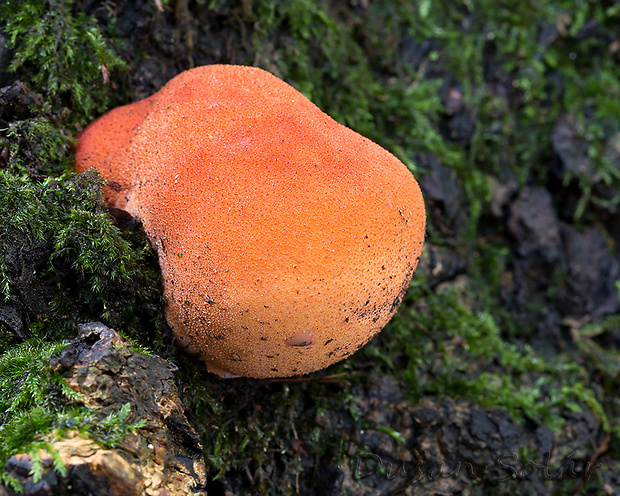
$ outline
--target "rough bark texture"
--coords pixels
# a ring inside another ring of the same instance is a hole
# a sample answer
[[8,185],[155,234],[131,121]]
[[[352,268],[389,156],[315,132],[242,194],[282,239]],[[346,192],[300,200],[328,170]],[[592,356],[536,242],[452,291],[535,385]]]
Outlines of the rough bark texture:
[[117,412],[122,405],[130,402],[133,411],[126,421],[133,423],[146,418],[146,425],[132,432],[111,450],[74,432],[52,444],[58,452],[68,469],[67,477],[61,477],[52,468],[52,459],[43,452],[45,471],[43,477],[36,484],[29,474],[32,464],[26,455],[14,455],[6,465],[6,470],[24,483],[24,496],[73,495],[130,496],[134,495],[167,496],[191,494],[207,495],[203,489],[206,484],[205,467],[198,435],[185,417],[184,406],[179,399],[171,365],[158,357],[145,355],[132,349],[131,345],[113,330],[99,323],[90,323],[79,327],[79,336],[52,363],[52,368],[65,374],[71,388],[83,395],[76,401],[90,407],[98,407],[102,417]]

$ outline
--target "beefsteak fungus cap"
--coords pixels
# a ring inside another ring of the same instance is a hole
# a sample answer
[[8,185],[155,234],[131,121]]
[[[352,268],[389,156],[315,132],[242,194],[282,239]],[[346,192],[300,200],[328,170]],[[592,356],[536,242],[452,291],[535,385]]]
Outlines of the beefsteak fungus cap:
[[214,64],[181,73],[148,99],[112,110],[87,127],[78,137],[75,168],[79,173],[94,166],[108,182],[103,195],[110,206],[126,210],[141,221],[159,257],[167,303],[166,318],[181,346],[201,358],[214,373],[262,378],[298,375],[318,370],[353,354],[386,325],[400,304],[418,262],[425,236],[425,208],[418,184],[406,166],[383,148],[330,118],[290,85],[258,68]]

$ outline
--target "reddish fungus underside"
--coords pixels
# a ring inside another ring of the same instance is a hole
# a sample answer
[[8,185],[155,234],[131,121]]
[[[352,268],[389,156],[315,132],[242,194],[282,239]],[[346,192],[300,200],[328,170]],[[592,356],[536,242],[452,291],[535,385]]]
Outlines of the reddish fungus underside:
[[104,193],[107,203],[140,219],[158,254],[167,302],[166,317],[180,344],[206,362],[209,369],[218,373],[256,377],[280,377],[308,373],[325,367],[354,353],[389,321],[402,300],[421,253],[425,229],[425,212],[421,192],[411,173],[397,158],[366,138],[335,122],[291,86],[263,70],[249,67],[214,65],[189,70],[172,79],[156,94],[140,102],[114,109],[87,127],[78,137],[75,168],[79,173],[94,166],[108,182]]

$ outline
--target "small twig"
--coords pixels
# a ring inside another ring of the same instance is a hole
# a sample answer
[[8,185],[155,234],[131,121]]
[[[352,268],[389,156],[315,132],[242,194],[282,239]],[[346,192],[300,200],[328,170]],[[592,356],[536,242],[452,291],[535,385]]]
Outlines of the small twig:
[[345,372],[340,373],[317,377],[297,377],[285,378],[267,379],[267,382],[286,383],[312,382],[325,383],[341,383],[345,384],[350,385],[349,381],[345,379],[339,379],[348,374]]
[[587,466],[589,470],[584,470],[584,471],[580,480],[570,494],[570,496],[577,496],[580,494],[583,487],[586,481],[586,477],[588,477],[591,472],[589,471],[593,468],[596,461],[600,455],[607,451],[611,438],[610,433],[606,433],[599,446],[597,450],[593,453],[588,462]]

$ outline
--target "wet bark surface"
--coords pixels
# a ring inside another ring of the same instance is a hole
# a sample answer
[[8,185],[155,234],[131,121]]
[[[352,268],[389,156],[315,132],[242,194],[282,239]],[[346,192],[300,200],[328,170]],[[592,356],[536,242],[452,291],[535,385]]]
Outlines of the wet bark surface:
[[66,376],[69,387],[80,395],[75,402],[95,409],[102,418],[117,413],[127,402],[135,408],[125,420],[129,424],[145,419],[144,425],[132,432],[115,447],[106,447],[75,432],[52,442],[53,449],[57,451],[67,469],[67,476],[62,476],[53,469],[53,459],[48,455],[43,455],[44,474],[36,483],[31,472],[32,462],[27,455],[16,455],[8,460],[5,470],[22,482],[26,496],[67,495],[81,496],[91,494],[110,496],[130,496],[134,495],[167,496],[187,494],[205,494],[206,476],[201,444],[198,435],[185,416],[184,406],[179,399],[172,366],[160,358],[146,355],[132,349],[131,345],[114,331],[99,323],[80,325],[79,336],[51,363],[52,369]]

